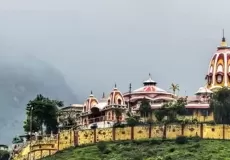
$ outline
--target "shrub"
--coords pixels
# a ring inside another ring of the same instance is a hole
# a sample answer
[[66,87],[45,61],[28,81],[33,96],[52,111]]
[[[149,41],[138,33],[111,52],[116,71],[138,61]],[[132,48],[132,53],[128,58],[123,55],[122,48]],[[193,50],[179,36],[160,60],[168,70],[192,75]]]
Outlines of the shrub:
[[103,153],[104,153],[107,148],[107,146],[105,142],[101,141],[97,143],[97,147],[100,152]]
[[125,124],[119,123],[114,123],[113,127],[116,128],[124,128],[125,126]]
[[175,150],[175,148],[171,148],[170,147],[169,152],[174,152]]
[[168,156],[165,157],[165,160],[172,160],[173,158],[172,157],[168,155]]
[[176,143],[179,144],[184,144],[188,143],[188,140],[186,136],[178,136],[176,139]]
[[106,148],[103,152],[103,154],[107,154],[111,153],[111,150],[107,149]]

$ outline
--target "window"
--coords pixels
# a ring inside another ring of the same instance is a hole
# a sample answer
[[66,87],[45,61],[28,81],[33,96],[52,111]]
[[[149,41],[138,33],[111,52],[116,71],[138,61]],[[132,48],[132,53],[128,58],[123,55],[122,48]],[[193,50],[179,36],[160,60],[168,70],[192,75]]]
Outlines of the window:
[[118,99],[118,104],[121,105],[121,99]]
[[110,100],[108,100],[108,105],[110,105]]

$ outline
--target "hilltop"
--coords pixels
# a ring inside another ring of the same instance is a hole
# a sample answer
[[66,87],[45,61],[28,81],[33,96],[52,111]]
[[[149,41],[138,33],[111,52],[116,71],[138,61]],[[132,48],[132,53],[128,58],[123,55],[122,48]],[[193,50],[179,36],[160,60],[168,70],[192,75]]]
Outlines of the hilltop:
[[0,59],[0,99],[1,103],[0,122],[0,142],[5,144],[9,144],[14,136],[17,134],[23,133],[23,122],[25,118],[25,108],[28,101],[36,97],[37,94],[42,94],[51,98],[65,101],[68,104],[72,103],[77,102],[76,97],[66,82],[63,75],[60,71],[49,64],[34,57],[17,56],[2,56]]
[[[128,141],[120,142],[116,142],[106,143],[106,147],[101,143],[94,145],[82,147],[71,148],[60,152],[56,154],[49,157],[44,158],[43,160],[98,160],[103,159],[108,160],[186,160],[205,160],[228,159],[230,156],[230,141],[212,140],[203,140],[193,139],[184,144],[178,144],[182,141],[169,140],[165,141],[157,140]],[[100,153],[99,147],[103,151]]]

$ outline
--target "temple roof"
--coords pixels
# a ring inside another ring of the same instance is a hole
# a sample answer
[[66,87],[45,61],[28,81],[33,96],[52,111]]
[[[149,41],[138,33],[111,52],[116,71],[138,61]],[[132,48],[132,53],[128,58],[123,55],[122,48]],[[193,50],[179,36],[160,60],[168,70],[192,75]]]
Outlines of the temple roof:
[[133,91],[134,93],[136,92],[140,93],[139,92],[143,93],[147,92],[145,93],[150,93],[154,92],[159,93],[167,93],[166,91],[156,86],[157,82],[152,80],[151,75],[150,73],[149,75],[149,79],[148,79],[145,81],[143,83],[144,86]]
[[196,95],[205,94],[212,94],[213,92],[209,89],[206,87],[200,87],[196,93],[195,92]]
[[145,86],[137,89],[132,92],[157,92],[168,93],[166,91],[158,87],[151,85],[149,86]]

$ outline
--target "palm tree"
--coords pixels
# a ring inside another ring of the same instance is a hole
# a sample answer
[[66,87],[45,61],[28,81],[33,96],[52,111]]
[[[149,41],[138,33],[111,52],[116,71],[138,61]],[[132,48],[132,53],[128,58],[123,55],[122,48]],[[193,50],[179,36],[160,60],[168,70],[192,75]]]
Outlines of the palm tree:
[[179,85],[177,84],[172,83],[170,87],[170,90],[172,90],[174,95],[176,95],[176,92],[179,92]]

